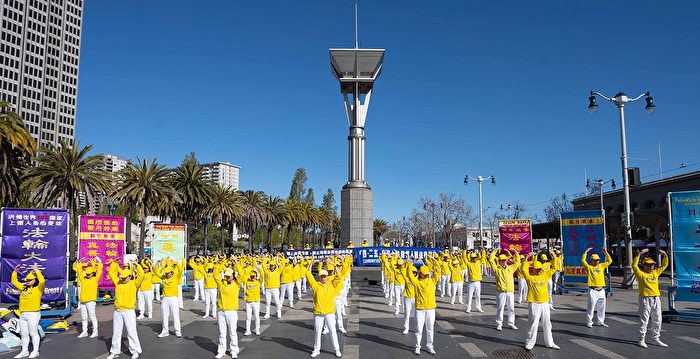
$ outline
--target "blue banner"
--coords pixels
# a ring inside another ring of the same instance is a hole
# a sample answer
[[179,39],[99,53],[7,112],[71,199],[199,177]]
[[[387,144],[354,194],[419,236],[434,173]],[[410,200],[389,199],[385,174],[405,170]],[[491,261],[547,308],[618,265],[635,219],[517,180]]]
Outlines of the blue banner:
[[588,256],[596,253],[602,258],[606,258],[601,248],[605,247],[604,228],[604,220],[601,210],[587,210],[583,211],[561,212],[561,231],[563,247],[564,265],[564,274],[566,282],[576,282],[583,283],[587,282],[587,275],[581,263],[581,257],[587,248],[592,248]]
[[65,301],[65,289],[67,277],[67,260],[68,228],[69,216],[67,210],[59,209],[55,210],[47,209],[21,209],[3,208],[2,213],[0,256],[0,303],[17,303],[19,292],[11,282],[11,276],[15,267],[19,265],[18,274],[20,281],[31,271],[40,270],[46,280],[42,302],[56,302]]
[[441,249],[435,248],[403,247],[385,247],[365,247],[355,248],[355,260],[357,266],[380,266],[380,262],[379,259],[382,253],[390,255],[397,251],[399,258],[407,259],[409,258],[414,261],[417,259],[423,259],[426,255],[428,253],[434,252],[439,253]]
[[313,255],[316,259],[321,260],[337,255],[353,255],[353,248],[339,248],[337,249],[323,249],[301,250],[287,250],[283,252],[287,258],[291,258],[299,256],[310,257]]
[[685,192],[670,192],[672,237],[672,247],[674,259],[677,290],[675,300],[681,301],[700,302],[700,191],[689,191]]

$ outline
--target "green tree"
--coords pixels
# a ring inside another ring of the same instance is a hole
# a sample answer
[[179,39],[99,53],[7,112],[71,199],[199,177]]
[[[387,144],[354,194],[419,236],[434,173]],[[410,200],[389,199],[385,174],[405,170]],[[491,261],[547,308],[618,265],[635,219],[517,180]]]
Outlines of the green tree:
[[305,187],[307,179],[306,171],[303,167],[297,169],[294,175],[291,186],[289,198],[298,201],[302,201],[305,197],[306,191]]
[[266,213],[265,218],[266,218],[265,225],[267,232],[267,247],[269,252],[272,252],[273,242],[273,232],[276,227],[283,224],[286,218],[285,207],[285,203],[283,199],[277,196],[267,196],[263,202],[263,207]]
[[198,162],[193,152],[186,156],[181,165],[176,168],[171,177],[171,185],[180,195],[181,201],[175,207],[175,218],[183,218],[190,228],[196,222],[202,219],[206,208],[212,197],[215,190],[216,184],[212,181],[204,177],[204,169]]
[[140,222],[139,253],[140,258],[144,256],[144,252],[146,225],[146,219],[147,215],[161,208],[166,207],[168,202],[176,204],[182,202],[178,193],[171,185],[170,177],[173,173],[163,165],[157,163],[155,159],[149,162],[145,160],[138,161],[137,163],[129,163],[127,167],[118,173],[117,189],[115,196],[118,200],[130,202],[133,207],[138,209]]
[[301,205],[299,201],[290,198],[286,201],[284,205],[285,209],[285,214],[284,223],[287,228],[287,246],[292,245],[292,241],[293,229],[298,226],[300,226],[303,221],[303,213],[301,210]]
[[313,188],[309,188],[307,191],[305,199],[305,202],[307,202],[311,204],[313,206],[315,206],[315,201]]
[[329,187],[326,193],[327,194],[324,194],[321,207],[330,211],[335,214],[337,214],[337,208],[334,196],[334,191],[330,188]]
[[242,193],[243,210],[242,221],[242,225],[247,231],[249,235],[248,242],[248,247],[249,253],[253,253],[253,236],[255,232],[267,219],[265,210],[263,206],[266,196],[264,192],[251,190],[247,190]]
[[32,137],[20,115],[12,111],[12,106],[9,102],[0,101],[0,207],[9,206],[18,206],[21,201],[21,176],[22,172],[28,165],[36,152],[36,142]]
[[375,245],[380,245],[379,241],[384,234],[389,230],[389,226],[388,224],[385,220],[381,219],[375,219],[373,222],[373,232]]
[[80,141],[76,142],[73,147],[62,141],[59,148],[48,147],[42,148],[38,158],[38,166],[27,168],[24,175],[24,181],[22,185],[31,190],[30,200],[41,206],[53,206],[61,204],[69,209],[72,223],[71,238],[69,242],[69,252],[71,258],[75,258],[77,245],[75,230],[78,194],[83,193],[86,197],[88,206],[95,203],[97,194],[110,194],[113,190],[111,174],[103,169],[104,164],[101,156],[95,155],[87,156],[92,149],[91,145],[80,148]]
[[230,228],[236,220],[241,220],[243,213],[243,203],[241,195],[237,191],[233,190],[229,187],[215,186],[213,193],[207,206],[205,212],[206,216],[211,216],[214,221],[218,221],[221,229],[220,234],[221,247],[222,252],[225,252],[225,245],[224,228]]
[[[307,243],[307,236],[306,236],[308,228],[314,228],[319,222],[319,214],[317,208],[310,203],[305,201],[300,203],[300,222],[302,229],[302,245],[305,247]],[[312,247],[315,248],[315,242],[312,242]]]

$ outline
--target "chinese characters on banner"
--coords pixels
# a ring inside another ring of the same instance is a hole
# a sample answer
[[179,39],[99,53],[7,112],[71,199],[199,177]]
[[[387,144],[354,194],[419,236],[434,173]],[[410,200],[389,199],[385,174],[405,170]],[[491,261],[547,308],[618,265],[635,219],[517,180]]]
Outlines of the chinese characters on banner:
[[153,263],[156,263],[162,259],[167,258],[171,258],[179,262],[180,262],[185,258],[187,226],[186,224],[174,224],[154,223],[152,233],[152,241],[151,245],[152,255],[151,255]]
[[67,253],[69,216],[67,210],[31,209],[21,209],[3,208],[2,215],[0,258],[0,303],[17,303],[19,292],[11,283],[11,276],[15,267],[19,265],[18,276],[21,281],[30,271],[37,270],[41,271],[46,280],[42,302],[58,302],[65,301],[65,289],[67,277]]
[[109,262],[116,261],[119,263],[123,263],[125,248],[125,231],[126,229],[124,217],[103,216],[94,216],[84,215],[79,217],[79,258],[84,259],[100,258],[104,266],[103,274],[98,283],[98,288],[114,288],[112,281],[108,279],[107,272]]
[[601,210],[586,210],[584,211],[562,212],[560,222],[563,247],[564,263],[564,273],[567,282],[587,282],[587,276],[585,271],[582,266],[581,257],[587,248],[592,248],[588,256],[596,253],[602,258],[606,258],[601,248],[605,247],[605,237],[603,216]]
[[698,245],[700,241],[700,191],[688,191],[686,192],[673,192],[669,194],[671,206],[672,246],[674,259],[677,290],[674,300],[700,302],[700,249]]
[[439,253],[439,248],[409,247],[382,247],[367,247],[355,248],[355,257],[357,266],[380,266],[380,262],[379,260],[382,253],[386,253],[387,256],[393,256],[395,249],[398,253],[398,257],[404,259],[410,259],[415,262],[416,258],[423,259],[427,254],[432,252]]
[[532,251],[532,240],[531,221],[528,219],[515,219],[511,220],[499,220],[498,224],[499,228],[500,247],[503,249],[511,249],[515,250],[519,253],[525,255]]

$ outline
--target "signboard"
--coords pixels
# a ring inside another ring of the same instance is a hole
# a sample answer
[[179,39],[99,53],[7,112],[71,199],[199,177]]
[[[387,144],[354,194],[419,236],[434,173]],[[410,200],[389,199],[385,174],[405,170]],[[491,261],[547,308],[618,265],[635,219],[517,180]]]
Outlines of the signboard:
[[[165,258],[170,258],[180,262],[185,258],[187,228],[187,224],[174,224],[154,223],[152,226],[151,257],[154,264]],[[183,278],[185,278],[184,272],[183,270]]]
[[329,257],[337,255],[353,255],[354,253],[352,248],[340,248],[338,249],[326,249],[304,250],[288,250],[284,251],[285,257],[290,258],[295,257],[301,255],[305,257],[310,257],[313,255],[316,259],[323,260]]
[[587,282],[587,275],[585,270],[582,266],[581,257],[587,248],[592,248],[588,255],[596,253],[602,258],[605,258],[602,248],[606,246],[605,239],[604,216],[602,210],[586,210],[584,211],[561,212],[560,222],[563,247],[564,265],[564,273],[567,282]]
[[392,254],[396,251],[398,252],[398,257],[404,259],[410,259],[415,261],[416,258],[423,259],[427,254],[432,252],[439,253],[440,249],[436,248],[414,247],[386,247],[383,246],[379,247],[365,247],[355,248],[355,258],[357,266],[380,266],[380,257],[382,253],[386,253],[387,255]]
[[700,302],[700,191],[688,191],[686,192],[675,192],[669,193],[671,218],[671,237],[673,260],[671,267],[675,267],[675,273],[677,289],[674,300],[683,301]]
[[498,224],[499,228],[500,248],[505,249],[511,249],[515,250],[519,253],[525,255],[532,252],[532,237],[531,220],[527,219],[514,219],[510,220],[499,220]]
[[15,267],[19,265],[18,274],[20,280],[33,269],[41,271],[46,280],[42,302],[62,302],[66,300],[65,290],[67,278],[67,261],[69,217],[68,211],[64,209],[23,209],[3,208],[0,229],[2,238],[0,242],[0,303],[18,303],[19,292],[11,282],[11,276]]
[[125,252],[126,222],[124,217],[83,215],[79,217],[79,251],[78,258],[85,259],[99,258],[105,266],[102,275],[98,283],[98,288],[105,288],[110,289],[114,288],[113,282],[108,278],[107,267],[112,260],[122,264]]

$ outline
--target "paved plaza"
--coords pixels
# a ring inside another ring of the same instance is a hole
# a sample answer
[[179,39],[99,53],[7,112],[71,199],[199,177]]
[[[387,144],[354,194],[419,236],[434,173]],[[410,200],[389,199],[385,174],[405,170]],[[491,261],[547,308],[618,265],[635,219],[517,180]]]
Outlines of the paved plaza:
[[[662,324],[662,340],[671,347],[661,348],[650,345],[647,350],[635,346],[638,339],[637,292],[618,289],[608,300],[607,323],[609,328],[595,327],[591,329],[585,327],[586,295],[573,293],[555,296],[552,317],[554,340],[562,349],[557,351],[543,347],[541,333],[533,352],[527,352],[523,347],[527,326],[527,308],[525,304],[516,304],[516,324],[520,330],[514,331],[506,328],[501,332],[495,331],[495,287],[492,278],[485,277],[482,292],[482,305],[485,312],[466,314],[462,305],[450,305],[448,297],[438,299],[435,333],[435,347],[438,358],[607,358],[612,359],[654,357],[697,358],[700,350],[700,323],[676,321]],[[339,336],[344,358],[369,358],[373,359],[413,357],[415,334],[402,335],[402,317],[395,317],[382,294],[381,286],[370,283],[379,279],[379,270],[356,268],[352,275],[353,283],[345,326],[349,333]],[[185,309],[181,311],[183,338],[170,337],[159,339],[157,335],[161,329],[160,304],[154,303],[154,318],[138,321],[138,330],[143,350],[142,358],[214,358],[219,335],[216,321],[210,318],[202,319],[204,302],[192,302],[192,292],[185,294]],[[239,311],[239,334],[240,358],[308,358],[312,348],[313,335],[311,298],[309,294],[292,309],[285,306],[282,321],[274,317],[267,320],[261,319],[261,336],[244,337],[245,311]],[[54,359],[105,358],[110,345],[113,305],[99,305],[97,310],[100,323],[100,339],[77,339],[77,325],[71,325],[71,330],[65,333],[47,335],[41,345],[41,357]],[[334,358],[329,336],[324,334],[321,358]],[[68,322],[75,324],[81,319],[77,310]],[[122,358],[128,358],[126,341],[124,337]],[[12,358],[15,352],[0,354],[0,359]],[[425,351],[420,357],[433,357]]]

